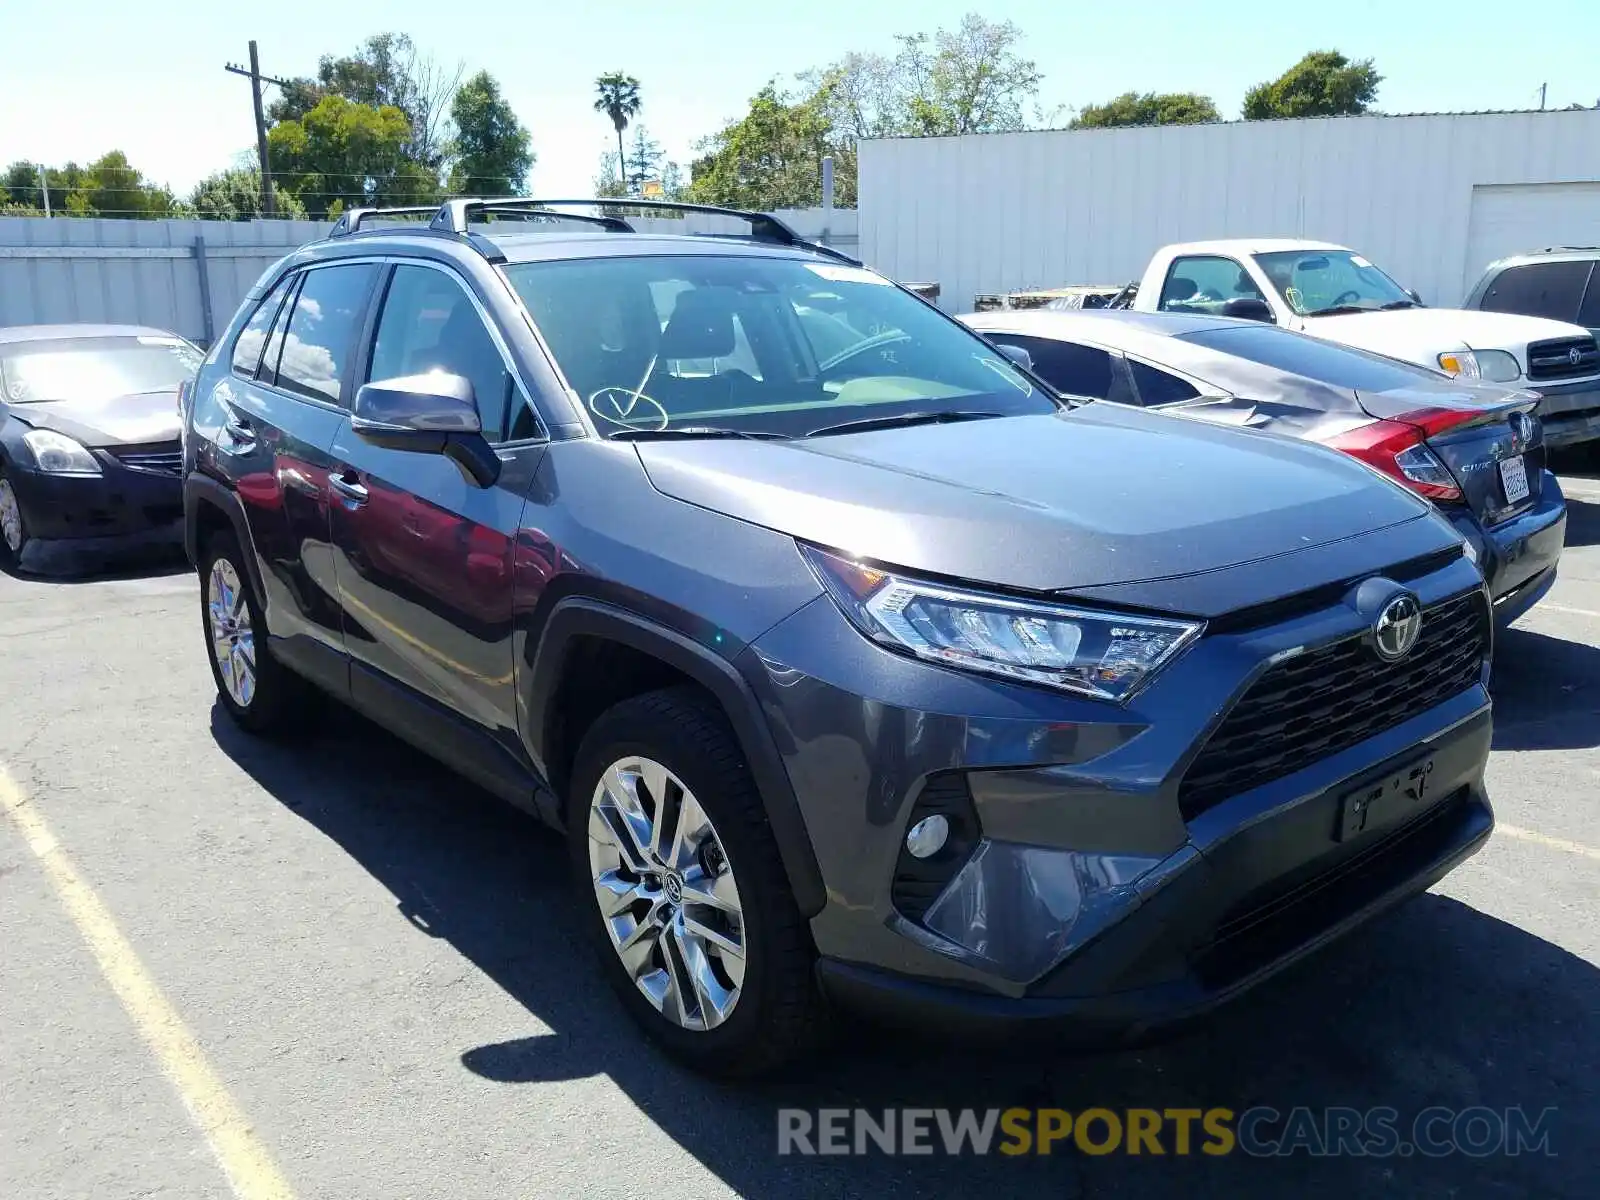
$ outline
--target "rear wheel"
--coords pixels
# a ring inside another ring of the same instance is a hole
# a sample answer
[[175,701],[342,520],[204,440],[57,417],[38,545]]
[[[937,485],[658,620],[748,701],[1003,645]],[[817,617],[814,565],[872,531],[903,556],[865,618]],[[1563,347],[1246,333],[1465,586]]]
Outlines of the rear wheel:
[[12,483],[4,468],[0,466],[0,569],[15,570],[19,565],[29,537],[19,502]]
[[236,723],[255,734],[274,734],[297,729],[302,725],[308,701],[315,696],[311,686],[277,662],[270,652],[261,603],[252,587],[238,543],[231,534],[218,534],[208,541],[200,569],[202,621],[219,701]]
[[814,949],[791,892],[755,785],[720,711],[693,688],[674,688],[632,698],[603,713],[585,737],[577,755],[568,810],[569,837],[579,901],[608,979],[634,1018],[670,1053],[699,1071],[722,1076],[750,1076],[775,1069],[813,1046],[823,1030],[823,1009],[814,978]]

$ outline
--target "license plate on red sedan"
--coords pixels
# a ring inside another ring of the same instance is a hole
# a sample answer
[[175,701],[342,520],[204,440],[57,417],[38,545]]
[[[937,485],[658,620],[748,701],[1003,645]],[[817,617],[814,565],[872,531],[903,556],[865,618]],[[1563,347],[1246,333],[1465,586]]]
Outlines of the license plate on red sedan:
[[1530,492],[1524,457],[1520,454],[1500,461],[1498,465],[1507,503],[1514,505],[1527,498]]
[[1437,797],[1431,778],[1434,770],[1434,760],[1427,757],[1357,791],[1346,794],[1341,800],[1336,837],[1340,841],[1345,841],[1365,831],[1394,823],[1427,808]]

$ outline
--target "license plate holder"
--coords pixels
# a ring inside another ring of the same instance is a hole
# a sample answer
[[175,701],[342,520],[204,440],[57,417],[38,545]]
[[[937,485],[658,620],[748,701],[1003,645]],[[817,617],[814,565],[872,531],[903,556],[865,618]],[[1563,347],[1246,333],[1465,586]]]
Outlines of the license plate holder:
[[1519,454],[1501,460],[1498,465],[1502,484],[1508,504],[1514,505],[1526,499],[1530,493],[1530,486],[1528,481],[1524,456]]
[[1341,798],[1335,838],[1339,841],[1346,841],[1367,831],[1392,824],[1427,808],[1437,797],[1432,782],[1435,764],[1431,756],[1416,761]]

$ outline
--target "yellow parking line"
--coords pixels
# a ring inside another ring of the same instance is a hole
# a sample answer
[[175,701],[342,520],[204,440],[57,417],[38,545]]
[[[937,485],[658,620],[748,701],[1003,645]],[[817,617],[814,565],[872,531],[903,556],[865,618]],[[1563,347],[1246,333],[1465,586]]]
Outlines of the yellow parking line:
[[1497,832],[1510,837],[1557,850],[1600,861],[1600,850],[1577,842],[1553,837],[1515,826],[1497,822]]
[[223,1169],[235,1195],[242,1200],[293,1200],[294,1192],[204,1056],[201,1046],[146,970],[94,889],[79,873],[57,841],[42,815],[0,766],[0,808],[21,833],[122,1006],[155,1055]]

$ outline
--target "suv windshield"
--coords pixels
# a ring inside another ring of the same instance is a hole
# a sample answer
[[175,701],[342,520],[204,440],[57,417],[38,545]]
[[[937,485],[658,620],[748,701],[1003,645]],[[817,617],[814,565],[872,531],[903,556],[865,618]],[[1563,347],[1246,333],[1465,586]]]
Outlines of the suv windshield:
[[1331,312],[1372,311],[1415,306],[1415,302],[1402,287],[1364,257],[1348,251],[1318,250],[1263,253],[1254,256],[1273,285],[1297,315],[1314,316]]
[[1018,415],[1053,412],[1060,406],[981,339],[869,270],[844,264],[773,257],[685,255],[605,258],[527,263],[504,268],[566,376],[605,435],[676,429],[715,429],[794,436],[857,420],[932,414]]
[[203,358],[196,348],[177,337],[151,335],[39,340],[0,346],[0,394],[7,402],[21,404],[73,399],[105,399],[117,396],[174,389],[193,376]]

